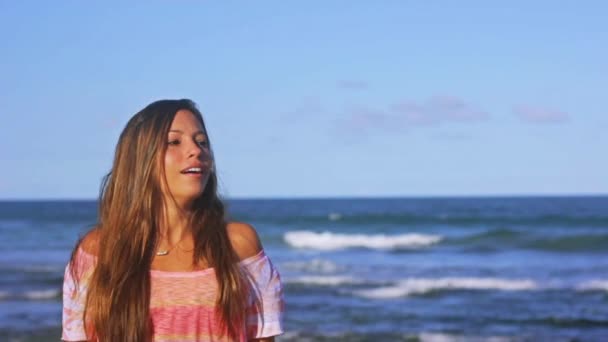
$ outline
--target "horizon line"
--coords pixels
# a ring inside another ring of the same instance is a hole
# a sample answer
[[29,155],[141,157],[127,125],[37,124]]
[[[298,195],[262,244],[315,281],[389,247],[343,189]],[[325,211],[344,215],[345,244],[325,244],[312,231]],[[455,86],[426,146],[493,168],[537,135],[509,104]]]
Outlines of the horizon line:
[[[323,195],[283,196],[236,196],[226,197],[220,196],[220,199],[229,201],[232,200],[326,200],[379,199],[469,199],[518,198],[557,198],[608,197],[608,193],[557,193],[553,194],[454,194],[430,195],[411,194],[413,195]],[[14,202],[37,201],[41,202],[50,201],[99,201],[98,197],[80,198],[70,198],[66,197],[60,198],[44,198],[0,198],[0,202]]]

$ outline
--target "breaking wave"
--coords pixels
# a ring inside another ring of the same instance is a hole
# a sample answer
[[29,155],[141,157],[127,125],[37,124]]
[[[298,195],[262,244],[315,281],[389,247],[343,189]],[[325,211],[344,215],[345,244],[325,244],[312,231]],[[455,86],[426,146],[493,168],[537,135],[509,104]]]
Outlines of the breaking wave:
[[323,259],[316,258],[311,260],[305,261],[295,261],[287,262],[282,265],[284,268],[292,270],[299,271],[318,273],[334,273],[338,271],[342,270],[342,267],[331,261]]
[[33,290],[21,292],[16,292],[0,291],[0,300],[11,300],[15,299],[26,300],[41,300],[56,299],[61,297],[62,291],[59,289],[46,289],[42,290]]
[[302,276],[289,279],[285,279],[285,283],[289,284],[308,285],[327,286],[350,285],[361,284],[365,281],[348,276],[312,276]]
[[292,247],[299,248],[321,250],[335,250],[351,248],[363,248],[387,250],[402,249],[415,249],[427,247],[437,243],[444,238],[438,235],[423,234],[413,233],[394,235],[377,234],[373,235],[365,234],[345,234],[328,232],[300,231],[292,231],[284,234],[284,241]]
[[590,280],[579,285],[577,288],[580,291],[608,291],[608,280]]
[[533,281],[525,279],[520,280],[493,278],[440,278],[436,279],[424,278],[412,278],[397,282],[393,285],[353,291],[356,296],[372,299],[385,299],[405,297],[413,295],[421,295],[431,292],[442,291],[465,290],[490,290],[513,291],[525,291],[537,289],[538,285]]

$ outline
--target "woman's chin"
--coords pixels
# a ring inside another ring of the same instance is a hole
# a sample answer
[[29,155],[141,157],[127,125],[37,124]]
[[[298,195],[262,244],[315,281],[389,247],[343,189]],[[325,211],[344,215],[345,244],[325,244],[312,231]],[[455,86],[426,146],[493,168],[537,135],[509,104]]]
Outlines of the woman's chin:
[[173,194],[173,198],[177,203],[179,206],[186,207],[192,204],[193,203],[202,196],[204,188],[201,188],[200,191],[192,191],[184,192],[177,194]]
[[184,196],[184,197],[188,203],[189,201],[190,203],[195,201],[202,196],[203,192],[204,189],[201,189],[201,191],[190,193]]

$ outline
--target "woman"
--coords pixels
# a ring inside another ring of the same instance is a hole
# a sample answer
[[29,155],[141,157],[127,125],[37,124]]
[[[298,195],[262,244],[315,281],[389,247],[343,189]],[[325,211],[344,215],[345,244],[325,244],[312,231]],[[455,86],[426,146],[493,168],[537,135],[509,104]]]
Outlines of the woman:
[[256,340],[270,341],[283,332],[281,318],[283,308],[282,291],[279,275],[264,252],[254,228],[245,223],[227,222],[224,216],[224,207],[217,194],[217,181],[213,155],[202,116],[191,100],[163,100],[152,103],[131,118],[119,138],[112,170],[104,179],[99,202],[99,223],[76,245],[65,274],[63,301],[63,341],[234,341]]

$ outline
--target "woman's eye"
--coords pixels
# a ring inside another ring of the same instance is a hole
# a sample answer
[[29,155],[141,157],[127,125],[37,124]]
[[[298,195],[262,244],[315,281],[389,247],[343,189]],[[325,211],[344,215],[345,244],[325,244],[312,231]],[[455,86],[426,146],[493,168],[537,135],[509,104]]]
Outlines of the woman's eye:
[[208,146],[208,142],[206,141],[198,141],[198,144],[201,146],[206,147]]
[[179,145],[180,141],[178,140],[171,140],[167,143],[170,145]]

